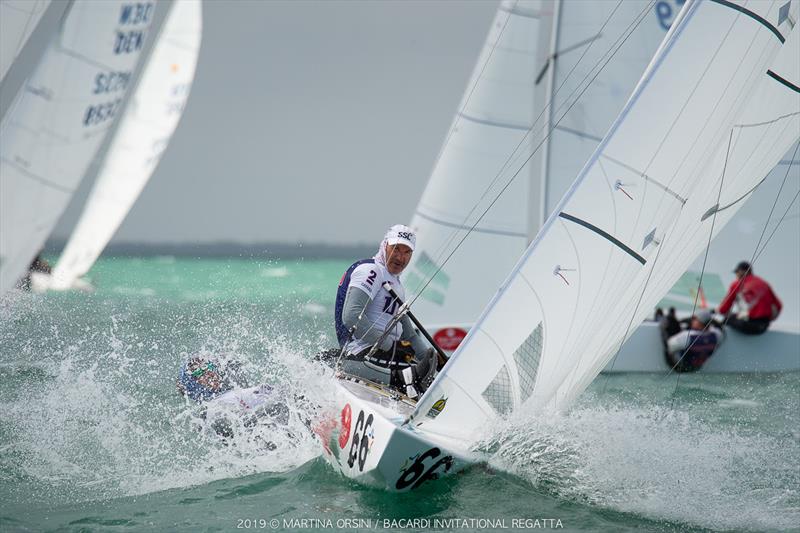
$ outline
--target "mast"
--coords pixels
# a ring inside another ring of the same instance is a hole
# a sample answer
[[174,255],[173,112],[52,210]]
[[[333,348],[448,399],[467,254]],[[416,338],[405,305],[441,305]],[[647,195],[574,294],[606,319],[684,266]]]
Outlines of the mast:
[[548,57],[549,65],[546,83],[546,96],[545,100],[546,110],[546,118],[543,130],[545,140],[542,146],[542,161],[540,175],[539,206],[538,217],[535,229],[530,235],[531,242],[536,234],[543,225],[549,214],[547,207],[548,203],[547,199],[549,174],[551,138],[550,133],[553,126],[554,102],[554,90],[559,31],[563,0],[556,0]]

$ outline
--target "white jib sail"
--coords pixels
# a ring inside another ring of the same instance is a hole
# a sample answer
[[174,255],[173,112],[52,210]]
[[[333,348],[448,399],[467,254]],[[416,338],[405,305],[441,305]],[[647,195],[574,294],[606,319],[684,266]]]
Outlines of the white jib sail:
[[33,73],[23,86],[0,126],[0,282],[0,293],[12,287],[24,273],[52,230],[86,171],[123,103],[155,9],[155,1],[137,2],[116,0],[100,2],[74,1]]
[[[417,406],[411,423],[471,441],[488,422],[526,403],[531,409],[564,408],[591,382],[623,342],[742,203],[754,186],[772,169],[800,134],[800,42],[796,26],[799,1],[735,3],[722,0],[688,1],[620,116],[460,347]],[[446,398],[444,410],[429,413],[434,402]]]
[[[546,198],[560,198],[621,109],[664,35],[651,1],[600,2],[579,0],[566,2],[505,2],[501,5],[428,184],[411,223],[419,231],[417,249],[405,277],[410,294],[418,293],[441,265],[442,269],[431,281],[414,304],[415,313],[427,324],[440,328],[471,325],[499,287],[507,273],[528,245],[555,204]],[[543,132],[558,121],[560,125],[453,255],[448,256],[528,155],[542,143]],[[605,70],[598,67],[614,55]],[[447,337],[436,339],[447,345]]]
[[149,59],[143,68],[140,79],[133,93],[118,126],[83,212],[52,274],[50,289],[69,289],[78,278],[87,273],[128,213],[152,174],[168,144],[183,112],[193,81],[201,42],[202,26],[202,10],[200,0],[176,0],[162,27]]
[[50,0],[0,0],[0,82],[2,80],[38,24],[42,16],[50,4]]

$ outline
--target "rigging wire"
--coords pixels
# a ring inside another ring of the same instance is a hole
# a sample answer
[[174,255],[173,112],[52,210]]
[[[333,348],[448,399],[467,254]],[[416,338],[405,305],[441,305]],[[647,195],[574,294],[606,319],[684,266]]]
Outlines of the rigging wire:
[[[634,320],[638,312],[640,303],[644,293],[646,291],[650,281],[653,269],[660,254],[657,254],[650,271],[646,279],[636,306],[632,314],[625,333],[615,354],[612,360],[612,369],[625,341],[626,340],[633,326]],[[679,114],[674,120],[668,131],[667,135],[662,140],[648,163],[643,170],[643,175],[647,173],[656,156],[665,142],[667,137],[683,112],[688,104],[688,97],[683,106]],[[712,58],[712,62],[720,51],[725,41],[729,36],[734,25],[730,25],[724,39],[717,48]],[[697,82],[689,95],[693,95],[697,90],[699,86],[699,81]],[[689,156],[688,153],[684,156],[681,166],[682,166]],[[604,386],[604,391],[610,378],[608,376]],[[726,159],[725,163],[727,166],[727,160],[728,154],[726,154]],[[665,236],[665,240],[668,237],[669,233]],[[730,148],[730,137],[729,140],[729,146],[728,151]],[[716,109],[716,104],[713,109]],[[719,100],[717,104],[719,106]],[[716,212],[714,214],[716,217]]]
[[[562,81],[547,104],[543,106],[539,114],[506,159],[492,180],[484,190],[479,199],[475,202],[470,210],[463,218],[460,225],[464,226],[486,197],[504,173],[521,155],[520,148],[524,145],[544,114],[552,108],[554,100],[593,46],[596,39],[592,39]],[[494,201],[476,221],[443,262],[430,277],[411,302],[413,303],[425,290],[443,267],[481,220],[492,206]],[[557,114],[576,93],[589,77],[592,72],[608,53],[607,50],[600,59],[590,68],[588,72],[559,106],[556,111]],[[435,255],[438,263],[455,240],[459,231],[466,228],[458,228],[453,230],[448,238],[440,246]],[[622,33],[623,36],[628,30],[632,33],[655,2],[651,1],[646,6],[634,19],[642,19],[630,24]],[[511,182],[549,137],[558,124],[556,123],[528,157],[517,172],[510,178]],[[602,35],[606,27],[622,4],[620,0],[606,19],[596,35]],[[501,196],[510,184],[510,181],[496,196],[494,202]],[[602,67],[581,93],[581,96],[605,66]],[[579,99],[580,95],[561,117],[563,119]],[[618,37],[612,45],[613,49],[622,37]]]
[[[589,72],[556,111],[558,113],[577,91],[578,95],[523,162],[465,233],[444,260],[430,276],[414,297],[410,301],[408,305],[412,305],[427,288],[435,277],[439,273],[481,221],[512,183],[522,170],[549,138],[552,133],[580,99],[625,43],[644,19],[654,2],[650,1],[612,45],[613,52],[608,55],[608,51],[589,71]],[[521,154],[515,153],[524,140],[523,136],[523,141],[519,143],[481,198],[482,200],[508,165]],[[544,112],[552,106],[552,98],[536,119],[537,123]],[[604,23],[603,28],[605,27],[621,3],[621,0]],[[473,207],[470,214],[480,205],[480,199]],[[451,243],[458,232],[454,231],[451,235]],[[535,124],[528,129],[526,136],[533,130]],[[588,52],[588,47],[582,55],[581,60]],[[577,63],[570,72],[571,73],[577,67]],[[597,69],[593,76],[592,73],[593,69]],[[566,81],[566,80],[559,87],[559,91]],[[588,83],[581,87],[588,78]]]
[[[788,166],[782,182],[766,220],[760,236],[750,260],[751,267],[765,249],[777,230],[788,214],[800,194],[800,190],[796,193],[764,243],[764,246],[759,249],[767,229],[791,170],[791,165]],[[677,391],[680,374],[677,372],[678,376],[673,394],[671,407],[674,407],[675,396]],[[800,142],[797,142],[791,160],[795,160],[800,146]],[[731,315],[727,315],[722,323],[723,328],[727,323]],[[674,365],[663,378],[668,378],[675,368]],[[736,286],[737,293],[742,284],[743,277]],[[700,331],[704,332],[710,327],[711,322]],[[687,350],[693,346],[697,339],[687,346]],[[710,246],[710,239],[706,252],[706,257]],[[683,358],[683,354],[678,361],[679,364]],[[685,356],[686,350],[683,351]]]
[[[696,310],[707,262],[709,251],[714,233],[714,229],[718,212],[715,210],[711,223],[707,244],[706,244],[704,257],[698,282],[698,288],[695,293],[691,316],[695,315]],[[716,205],[719,205],[721,197],[730,155],[731,146],[733,138],[734,128],[730,131],[729,137],[718,193]],[[695,344],[700,337],[698,336],[690,342],[690,338],[687,337],[684,348],[680,357],[669,371],[671,372],[677,368],[688,352],[688,349]],[[678,389],[681,372],[678,371],[674,390],[672,396],[671,408],[674,408],[675,397]],[[710,327],[711,321],[703,328],[703,333]]]

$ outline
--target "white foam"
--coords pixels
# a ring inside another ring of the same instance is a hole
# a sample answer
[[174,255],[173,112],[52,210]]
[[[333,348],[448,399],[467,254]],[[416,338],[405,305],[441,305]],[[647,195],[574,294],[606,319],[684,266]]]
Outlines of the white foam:
[[326,312],[327,308],[323,305],[314,302],[310,302],[303,305],[303,310],[308,314],[318,315]]
[[656,406],[596,405],[576,409],[567,415],[520,416],[504,427],[495,428],[496,435],[483,445],[491,452],[491,465],[552,489],[560,496],[654,519],[662,519],[716,529],[765,529],[790,528],[799,523],[797,459],[800,455],[800,444],[796,440],[765,436],[741,430],[714,427],[681,411]]
[[264,268],[261,272],[261,276],[269,278],[283,278],[289,276],[289,269],[284,266],[279,267]]
[[113,292],[124,295],[129,296],[144,296],[151,297],[156,295],[155,289],[145,287],[141,288],[126,286],[114,286],[112,289]]
[[761,406],[761,403],[754,400],[742,399],[735,398],[731,399],[720,400],[718,403],[719,406],[724,407],[732,407],[730,408],[745,407],[752,408]]
[[[24,500],[40,498],[50,503],[71,502],[141,494],[264,472],[282,472],[294,469],[320,454],[317,439],[305,423],[314,416],[314,408],[330,399],[330,372],[307,360],[317,347],[286,342],[290,338],[253,323],[245,316],[211,316],[206,323],[193,320],[193,328],[208,336],[205,353],[238,359],[249,372],[253,383],[266,382],[283,388],[291,413],[287,426],[264,423],[240,432],[226,445],[217,435],[197,431],[197,406],[182,399],[173,387],[182,358],[188,356],[174,349],[171,339],[139,338],[129,330],[128,318],[112,316],[109,330],[58,349],[58,341],[52,339],[52,350],[30,355],[47,378],[47,385],[20,389],[15,399],[4,404],[4,422],[14,428],[13,453],[4,454],[4,467],[21,472],[33,482],[27,484]],[[174,362],[165,364],[164,355],[148,356],[148,352],[162,353],[175,350]],[[263,350],[244,352],[241,345],[261,345]],[[13,365],[28,364],[20,358]],[[50,332],[56,340],[59,332]]]

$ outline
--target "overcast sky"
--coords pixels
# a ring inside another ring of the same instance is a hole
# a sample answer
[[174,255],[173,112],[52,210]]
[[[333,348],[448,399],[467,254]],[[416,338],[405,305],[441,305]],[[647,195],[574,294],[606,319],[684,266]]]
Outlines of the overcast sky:
[[[379,240],[388,225],[409,222],[494,17],[498,1],[242,1],[204,0],[203,40],[195,81],[184,116],[156,172],[115,237],[113,242],[202,242],[206,241],[368,243]],[[66,238],[75,223],[91,183],[85,182],[55,230],[54,237]]]

